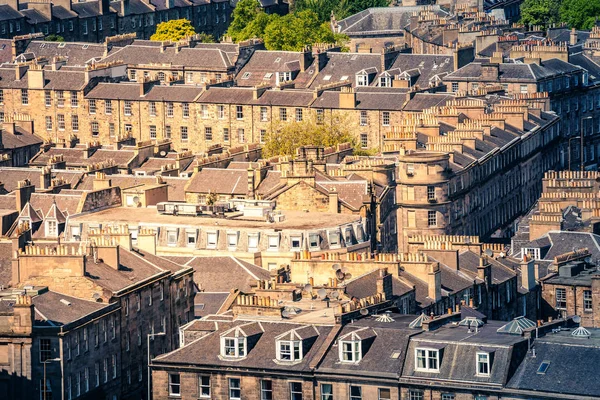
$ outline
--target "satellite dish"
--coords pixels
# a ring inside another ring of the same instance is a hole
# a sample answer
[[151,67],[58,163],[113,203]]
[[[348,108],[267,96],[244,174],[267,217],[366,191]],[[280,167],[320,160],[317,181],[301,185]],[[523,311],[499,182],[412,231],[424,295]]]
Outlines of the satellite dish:
[[491,249],[487,249],[483,252],[489,257],[492,257],[493,255],[493,251]]
[[308,293],[312,292],[312,285],[308,284],[307,283],[304,287],[304,291],[306,292],[310,292]]
[[581,322],[581,317],[579,315],[575,315],[572,319],[574,320],[572,321],[578,324]]
[[339,297],[339,293],[336,291],[332,291],[330,294],[330,298],[335,299],[337,299]]
[[341,270],[344,274],[347,274],[348,272],[348,268],[346,267],[342,267]]
[[337,270],[336,273],[336,278],[341,281],[343,281],[345,277],[344,271],[343,273],[341,270]]
[[352,278],[352,274],[348,273],[347,272],[344,276],[345,281],[346,279],[350,279]]
[[339,270],[341,268],[340,264],[336,264],[338,263],[332,265],[332,269],[335,271]]
[[327,292],[326,290],[322,288],[317,291],[318,296],[322,299],[323,299],[327,296]]
[[285,310],[283,310],[281,314],[283,318],[289,318],[289,311]]
[[364,316],[368,315],[369,313],[369,312],[366,308],[362,308],[361,310],[360,308],[360,314]]
[[165,157],[167,155],[166,150],[165,152],[164,150],[160,152],[160,156],[163,157]]

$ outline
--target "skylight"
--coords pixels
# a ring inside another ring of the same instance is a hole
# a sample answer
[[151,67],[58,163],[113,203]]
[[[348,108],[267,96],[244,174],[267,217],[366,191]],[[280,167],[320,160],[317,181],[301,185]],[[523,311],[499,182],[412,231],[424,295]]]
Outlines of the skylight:
[[251,72],[245,72],[242,77],[242,79],[249,79],[250,75],[251,77]]
[[325,81],[329,81],[331,79],[331,75],[327,75],[322,79]]
[[347,80],[348,80],[349,76],[345,75],[343,76],[342,76],[340,80],[342,81]]
[[264,79],[270,79],[272,77],[273,73],[269,72],[265,74]]
[[550,361],[543,361],[540,365],[537,371],[537,374],[545,374],[549,367],[550,363]]
[[588,330],[583,327],[578,327],[578,328],[574,330],[571,334],[572,336],[577,337],[590,337],[591,335],[591,334]]

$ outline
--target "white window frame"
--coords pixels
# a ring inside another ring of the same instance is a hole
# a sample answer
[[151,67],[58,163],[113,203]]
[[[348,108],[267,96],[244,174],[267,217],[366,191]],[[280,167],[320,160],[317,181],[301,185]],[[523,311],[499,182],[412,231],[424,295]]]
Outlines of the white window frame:
[[[218,240],[218,232],[214,231],[211,231],[207,232],[207,241],[206,248],[209,249],[215,249],[217,248]],[[211,238],[214,238],[214,241],[211,240]]]
[[[225,358],[241,358],[247,356],[247,339],[244,337],[229,337],[225,336],[221,338],[221,356]],[[233,354],[228,354],[228,349],[233,349]]]
[[339,358],[340,362],[347,363],[355,363],[359,362],[362,358],[362,342],[358,339],[353,340],[339,340]]
[[[169,373],[169,397],[181,397],[181,375],[178,373]],[[178,380],[179,380],[177,383],[173,382],[173,381],[172,377],[177,376]]]
[[[436,349],[424,347],[416,347],[415,350],[415,370],[423,372],[439,372],[440,362],[440,353],[439,349]],[[424,359],[424,367],[419,367],[419,361],[420,357]],[[436,367],[432,366],[431,360],[436,359]]]
[[277,345],[276,352],[277,350],[277,360],[281,361],[290,362],[299,361],[303,359],[302,340],[278,340]]
[[[476,359],[477,369],[476,374],[479,376],[490,376],[491,370],[491,360],[490,353],[484,352],[477,352],[476,355]],[[482,372],[482,367],[485,367],[486,371],[487,372]],[[481,361],[483,360],[480,358],[485,358],[485,361]]]

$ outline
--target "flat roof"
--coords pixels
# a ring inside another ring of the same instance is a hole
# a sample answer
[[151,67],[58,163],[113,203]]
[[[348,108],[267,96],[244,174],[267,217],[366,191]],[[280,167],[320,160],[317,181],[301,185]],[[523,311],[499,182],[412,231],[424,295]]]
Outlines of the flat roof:
[[156,207],[139,208],[123,207],[116,207],[100,211],[71,217],[70,222],[83,222],[104,224],[111,223],[128,224],[132,225],[141,223],[145,225],[172,226],[198,226],[207,225],[215,229],[219,227],[244,228],[316,230],[336,227],[361,221],[361,216],[349,214],[316,213],[297,211],[281,211],[285,217],[284,221],[270,223],[258,218],[245,218],[240,216],[236,218],[221,218],[206,216],[198,216],[166,215],[157,213]]

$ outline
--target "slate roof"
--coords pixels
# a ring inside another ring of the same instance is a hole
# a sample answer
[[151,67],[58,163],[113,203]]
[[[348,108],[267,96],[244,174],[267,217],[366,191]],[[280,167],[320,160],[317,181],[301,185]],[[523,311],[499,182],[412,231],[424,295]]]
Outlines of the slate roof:
[[[506,383],[507,372],[510,368],[513,350],[513,346],[525,343],[526,350],[526,339],[520,336],[498,334],[496,330],[502,326],[502,322],[492,321],[479,328],[477,333],[469,332],[467,328],[454,325],[444,326],[433,331],[424,332],[412,338],[407,351],[408,356],[402,372],[403,377],[416,378],[426,383],[428,379],[467,382],[472,382],[483,385],[487,384],[502,385]],[[415,370],[415,349],[419,347],[433,347],[437,349],[443,349],[438,373],[424,372]],[[493,360],[489,376],[477,376],[476,353],[482,349],[493,352]]]
[[248,174],[247,170],[208,168],[204,168],[192,176],[185,190],[192,193],[212,193],[238,195],[245,195],[248,191]]
[[226,72],[230,70],[233,66],[227,54],[218,48],[210,48],[200,47],[190,48],[184,47],[176,51],[174,47],[166,47],[162,52],[160,47],[141,45],[134,44],[123,47],[110,53],[102,62],[121,61],[128,65],[151,64],[169,64],[184,67],[188,70],[200,71],[213,71]]
[[[345,284],[345,292],[350,297],[363,298],[377,294],[377,287],[376,283],[379,275],[379,270],[377,269],[352,279]],[[392,284],[393,294],[396,296],[401,296],[413,290],[412,287],[405,284],[393,276],[392,279]]]
[[7,4],[3,4],[1,5],[0,6],[0,21],[5,21],[19,19],[24,17],[24,15],[20,12],[14,9],[8,5]]
[[4,130],[1,131],[2,139],[2,144],[4,149],[15,149],[30,146],[40,145],[43,143],[43,139],[36,135],[31,133],[25,132],[19,128],[16,128],[14,134],[8,132]]
[[306,86],[314,73],[314,60],[307,65],[304,72],[300,72],[300,65],[299,61],[304,56],[302,52],[256,50],[237,75],[236,81],[238,86],[245,87],[252,87],[262,83],[268,83],[275,87],[276,81],[276,72],[296,71],[298,74],[293,81],[298,89]]
[[[115,174],[108,177],[111,181],[112,186],[124,189],[143,184],[155,184],[157,179],[153,176],[140,176],[121,174]],[[167,185],[168,189],[167,190],[168,201],[178,201],[180,202],[185,200],[185,193],[184,188],[188,181],[188,178],[170,177],[163,176],[162,179]],[[92,190],[93,187],[94,175],[86,175],[77,189],[88,190]]]
[[39,166],[43,165],[47,165],[51,158],[58,155],[62,156],[68,167],[84,167],[92,163],[96,163],[111,160],[115,162],[115,164],[121,168],[128,168],[136,157],[135,151],[123,149],[117,150],[100,148],[95,150],[88,158],[84,158],[84,150],[78,147],[72,148],[61,148],[53,147],[45,151],[39,153],[30,160],[30,164]]
[[6,287],[11,283],[12,277],[12,257],[13,251],[11,242],[0,242],[0,284]]
[[394,322],[377,322],[373,316],[357,320],[353,323],[345,325],[338,334],[339,338],[354,332],[366,340],[362,342],[362,359],[357,363],[343,363],[339,361],[338,341],[334,342],[317,368],[317,372],[332,372],[348,376],[361,376],[366,371],[375,374],[379,377],[396,379],[400,376],[406,356],[406,351],[410,337],[417,332],[407,326],[414,319],[413,315],[390,314]]
[[321,69],[316,77],[309,86],[313,89],[319,86],[342,81],[343,80],[349,80],[356,87],[356,80],[355,75],[360,71],[370,68],[375,68],[377,72],[381,72],[381,58],[380,54],[327,52],[328,61],[324,68]]
[[[74,66],[84,66],[92,59],[98,59],[103,57],[105,48],[103,44],[85,43],[63,42],[31,41],[28,45],[24,52],[31,52],[37,57],[45,57],[50,60],[55,56],[66,57],[67,65]],[[53,14],[57,7],[53,6]]]
[[[499,82],[533,82],[566,73],[570,73],[581,70],[581,67],[568,63],[558,59],[549,59],[551,60],[542,61],[540,65],[535,64],[513,63],[503,63],[499,64]],[[467,80],[482,81],[482,64],[473,62],[447,75],[443,80],[454,81],[463,81]]]
[[194,313],[195,317],[200,318],[217,313],[231,294],[228,292],[197,292],[194,298]]
[[[544,336],[534,341],[535,357],[529,352],[508,384],[508,388],[545,392],[567,395],[589,396],[589,398],[600,398],[600,380],[591,378],[590,373],[596,370],[598,361],[600,357],[600,342],[598,338],[600,334],[599,329],[588,329],[593,334],[589,339],[573,337],[570,330]],[[542,361],[550,364],[544,374],[537,373]]]
[[47,291],[37,296],[33,297],[33,302],[36,312],[35,317],[36,321],[36,325],[65,325],[89,315],[105,309],[107,312],[115,307],[108,304],[85,300],[52,291]]
[[[167,365],[172,364],[183,364],[199,366],[217,366],[226,367],[232,370],[240,368],[246,370],[280,370],[290,374],[309,370],[309,365],[318,352],[333,327],[329,326],[317,326],[288,323],[258,322],[245,321],[241,320],[231,321],[226,319],[222,322],[214,323],[207,321],[200,321],[195,324],[201,325],[209,333],[201,338],[179,349],[153,359],[153,364]],[[248,351],[246,357],[241,359],[227,360],[220,356],[220,339],[222,334],[233,328],[240,328],[244,331],[255,334]],[[305,343],[304,356],[300,362],[294,363],[277,362],[276,357],[276,337],[285,333],[296,328],[300,334],[308,337]],[[213,317],[212,321],[219,321],[218,317]]]
[[194,271],[194,281],[202,292],[228,292],[232,289],[237,289],[243,292],[249,292],[258,279],[263,280],[269,280],[270,276],[269,271],[258,266],[249,263],[231,256],[225,256],[221,257],[197,257],[186,263],[186,266],[193,267]]
[[[0,167],[0,180],[4,185],[5,189],[9,192],[15,191],[18,181],[29,179],[32,185],[39,189],[40,183],[41,169],[31,168],[9,167]],[[72,187],[76,186],[78,182],[82,179],[84,173],[80,171],[52,170],[51,173],[53,179],[57,178],[61,178],[70,183]]]
[[[399,7],[391,7],[369,8],[351,16],[338,22],[341,32],[351,37],[359,37],[363,35],[372,35],[376,34],[383,35],[389,35],[403,33],[403,28],[410,23],[410,17],[416,12],[421,10],[426,6],[403,6]],[[439,5],[428,6],[434,13],[440,16],[448,15]]]

